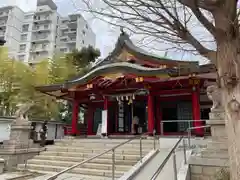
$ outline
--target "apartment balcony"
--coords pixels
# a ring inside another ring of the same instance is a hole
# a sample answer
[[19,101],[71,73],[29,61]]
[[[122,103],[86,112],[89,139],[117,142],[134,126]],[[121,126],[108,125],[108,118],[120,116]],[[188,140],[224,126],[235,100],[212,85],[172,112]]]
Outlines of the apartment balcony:
[[46,35],[47,36],[43,36],[33,37],[32,40],[33,43],[40,43],[49,42],[50,41],[50,37]]
[[48,48],[46,47],[32,47],[30,51],[31,53],[35,53],[46,52],[48,51]]
[[64,30],[69,28],[67,24],[62,24],[58,27],[62,30]]
[[0,18],[5,18],[3,19],[8,18],[9,14],[9,12],[0,12]]
[[7,25],[7,21],[2,21],[1,20],[0,25],[1,28],[6,26]]
[[19,50],[18,54],[22,55],[20,54],[25,54],[26,53],[26,49],[19,49]]
[[34,19],[34,23],[44,24],[45,23],[51,23],[52,22],[52,18],[50,16],[48,17],[36,19]]
[[77,27],[77,21],[76,20],[72,20],[68,22],[68,27],[74,29],[78,28]]
[[76,38],[72,38],[62,37],[60,39],[60,43],[61,45],[68,44],[76,44]]
[[50,25],[49,27],[44,27],[36,28],[38,27],[33,27],[32,32],[40,32],[38,31],[43,32],[47,32],[51,31]]
[[76,37],[77,35],[77,30],[75,29],[70,29],[67,33],[69,37]]
[[54,11],[51,9],[41,9],[43,10],[38,10],[34,13],[37,15],[49,13],[53,13]]
[[5,32],[0,32],[0,39],[4,39],[5,35]]
[[75,44],[76,42],[76,38],[68,38],[66,42],[66,44]]

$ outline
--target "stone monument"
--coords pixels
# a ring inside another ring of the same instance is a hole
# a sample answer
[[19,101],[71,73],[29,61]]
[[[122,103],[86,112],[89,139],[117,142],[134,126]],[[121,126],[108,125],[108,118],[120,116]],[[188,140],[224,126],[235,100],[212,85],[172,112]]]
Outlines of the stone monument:
[[28,120],[28,118],[27,114],[29,110],[33,105],[33,103],[25,103],[27,104],[22,104],[18,105],[18,109],[15,114],[15,119],[12,123],[10,129],[10,136],[9,140],[4,141],[2,147],[1,145],[0,153],[0,157],[4,159],[5,161],[5,170],[10,170],[15,167],[18,165],[16,164],[22,164],[26,162],[26,160],[38,154],[41,150],[42,149],[38,147],[34,147],[33,141],[31,140],[30,139],[31,124]]
[[215,175],[223,168],[229,167],[228,160],[229,160],[228,156],[227,137],[225,127],[225,114],[224,109],[222,105],[221,98],[221,92],[220,88],[216,85],[212,85],[207,87],[207,96],[213,103],[210,114],[209,115],[209,119],[206,123],[211,126],[211,133],[212,137],[210,142],[207,143],[207,148],[203,149],[199,155],[193,155],[189,160],[190,167],[191,173],[191,180],[206,180],[204,179],[212,180],[216,180]]

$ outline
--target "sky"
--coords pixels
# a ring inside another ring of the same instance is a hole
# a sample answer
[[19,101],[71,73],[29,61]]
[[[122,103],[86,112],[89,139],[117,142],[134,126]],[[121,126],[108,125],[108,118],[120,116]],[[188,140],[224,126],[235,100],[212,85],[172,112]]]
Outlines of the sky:
[[[96,35],[96,47],[100,49],[102,58],[106,57],[113,49],[120,33],[119,29],[99,20],[93,18],[88,14],[80,11],[80,12],[88,22],[89,24],[92,28]],[[79,9],[83,9],[84,4],[79,0],[54,0],[58,7],[58,11],[62,16],[67,15],[73,13],[79,12]],[[38,0],[0,0],[0,6],[9,5],[15,5],[19,6],[22,10],[27,11],[31,11],[35,10],[36,6],[36,1]],[[203,58],[199,56],[195,56],[189,53],[181,52],[183,53],[175,52],[168,52],[167,56],[170,58],[174,59],[185,60],[189,60],[200,61],[200,63],[206,63],[206,60],[202,60]],[[165,52],[163,47],[167,46],[165,45],[167,44],[158,44],[159,48],[157,49],[163,49],[163,51],[151,51],[159,56],[164,56]],[[134,35],[133,37],[131,37],[134,42],[136,42],[140,39]]]

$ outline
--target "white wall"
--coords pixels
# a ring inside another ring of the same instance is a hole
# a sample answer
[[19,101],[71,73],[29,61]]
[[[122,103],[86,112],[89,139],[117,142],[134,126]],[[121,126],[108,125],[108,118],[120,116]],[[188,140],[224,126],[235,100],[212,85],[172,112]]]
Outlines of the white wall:
[[[49,140],[60,139],[64,137],[63,125],[61,124],[52,123],[48,123],[47,128],[48,126],[47,139]],[[12,120],[7,121],[3,120],[0,120],[0,142],[4,141],[5,140],[9,140],[10,134],[10,128],[12,121]],[[37,124],[35,129],[38,134],[38,140],[40,140],[40,134],[38,133],[42,127],[42,122],[37,123]],[[57,125],[57,128],[56,127]],[[56,131],[57,130],[57,133]]]
[[[95,47],[95,39],[96,41],[95,35],[92,30],[91,28],[83,17],[80,17],[78,20],[78,24],[77,41],[77,45],[76,45],[78,49],[81,49],[82,47],[86,47],[90,45],[94,47]],[[84,36],[83,32],[84,30],[85,34]],[[84,41],[84,45],[83,43],[82,41]]]
[[0,142],[4,141],[5,140],[9,140],[10,134],[10,127],[9,129],[10,125],[11,122],[7,121],[1,121],[0,124],[0,133],[1,131],[0,136]]

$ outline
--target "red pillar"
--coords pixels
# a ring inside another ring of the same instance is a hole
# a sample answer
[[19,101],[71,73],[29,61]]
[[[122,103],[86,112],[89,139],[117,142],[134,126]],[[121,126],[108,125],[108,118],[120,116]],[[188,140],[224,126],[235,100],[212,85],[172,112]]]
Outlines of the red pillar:
[[107,136],[109,132],[109,123],[108,112],[108,104],[109,106],[108,98],[106,97],[104,97],[104,110],[106,110],[107,112]]
[[74,100],[73,103],[72,119],[72,135],[77,135],[77,128],[78,120],[79,106],[79,102],[76,100]]
[[[200,112],[200,103],[199,99],[200,97],[199,88],[197,87],[193,87],[192,96],[192,108],[193,120],[199,120],[201,119]],[[195,130],[196,135],[202,136],[204,134],[204,130],[203,128],[199,128]],[[195,126],[193,127],[197,127],[202,126],[202,122],[200,121],[194,121],[193,125]]]
[[150,135],[153,135],[154,125],[154,108],[153,99],[154,99],[152,94],[149,93],[148,98],[148,104],[147,102],[148,110],[148,131]]

